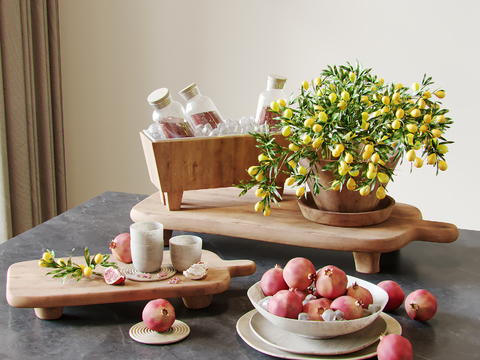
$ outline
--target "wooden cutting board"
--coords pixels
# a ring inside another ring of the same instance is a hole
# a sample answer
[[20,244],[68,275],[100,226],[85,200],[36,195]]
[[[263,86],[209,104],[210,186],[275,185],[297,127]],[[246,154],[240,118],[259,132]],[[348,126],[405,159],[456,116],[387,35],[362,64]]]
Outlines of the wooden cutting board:
[[[252,260],[224,260],[214,253],[203,249],[201,261],[209,263],[207,277],[201,280],[190,280],[178,271],[174,276],[181,280],[176,284],[172,284],[167,280],[146,282],[142,281],[134,281],[127,279],[123,285],[107,285],[102,277],[93,275],[89,277],[85,277],[79,282],[69,277],[63,285],[60,279],[44,275],[54,269],[39,268],[38,259],[14,264],[9,267],[7,274],[6,295],[7,301],[11,306],[21,308],[34,308],[37,316],[42,319],[56,319],[60,317],[65,306],[74,306],[156,299],[182,297],[187,308],[198,309],[206,307],[210,304],[212,295],[220,293],[228,289],[231,277],[247,276],[255,273],[256,265]],[[171,264],[169,251],[165,250],[163,264]],[[85,263],[83,257],[73,257],[72,261],[79,264]],[[102,272],[105,268],[99,267],[95,271]],[[117,262],[121,269],[125,264]]]

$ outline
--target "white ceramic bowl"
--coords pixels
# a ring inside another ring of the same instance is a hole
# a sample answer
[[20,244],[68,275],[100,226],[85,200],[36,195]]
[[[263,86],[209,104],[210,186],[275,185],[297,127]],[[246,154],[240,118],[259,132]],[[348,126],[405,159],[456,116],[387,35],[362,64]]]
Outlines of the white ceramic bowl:
[[381,288],[373,284],[358,278],[352,276],[348,276],[348,286],[356,282],[361,286],[367,289],[371,292],[373,298],[374,304],[380,306],[380,310],[368,316],[359,319],[327,322],[325,321],[312,321],[291,319],[281,317],[271,314],[257,303],[265,297],[261,289],[259,281],[248,290],[247,294],[255,309],[274,325],[301,336],[316,339],[324,339],[352,333],[364,328],[373,322],[380,314],[383,310],[388,300],[388,294]]

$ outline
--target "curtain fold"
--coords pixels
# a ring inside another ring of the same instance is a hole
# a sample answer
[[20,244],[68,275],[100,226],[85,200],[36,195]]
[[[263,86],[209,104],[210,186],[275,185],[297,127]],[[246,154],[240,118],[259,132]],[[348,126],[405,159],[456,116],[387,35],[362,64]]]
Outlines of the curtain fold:
[[56,0],[0,0],[0,56],[2,88],[0,104],[3,109],[0,113],[2,170],[0,174],[2,183],[0,187],[3,192],[0,206],[1,226],[0,241],[19,234],[66,210],[66,195],[61,84],[58,12],[58,4]]

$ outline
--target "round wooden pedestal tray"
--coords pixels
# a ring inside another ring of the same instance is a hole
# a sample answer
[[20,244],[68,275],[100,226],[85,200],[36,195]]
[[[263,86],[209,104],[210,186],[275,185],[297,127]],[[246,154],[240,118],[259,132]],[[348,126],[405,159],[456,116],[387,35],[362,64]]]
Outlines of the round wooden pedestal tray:
[[164,332],[157,332],[152,330],[147,327],[143,321],[140,322],[132,326],[129,332],[130,337],[134,340],[138,342],[150,345],[161,345],[170,344],[178,342],[182,340],[188,336],[190,332],[190,327],[185,323],[176,319],[171,328]]
[[361,227],[379,224],[387,220],[391,214],[395,205],[395,201],[392,197],[388,196],[381,200],[375,210],[367,212],[355,213],[343,213],[327,211],[318,208],[314,202],[310,192],[308,192],[297,201],[303,216],[310,221],[326,225],[342,227]]

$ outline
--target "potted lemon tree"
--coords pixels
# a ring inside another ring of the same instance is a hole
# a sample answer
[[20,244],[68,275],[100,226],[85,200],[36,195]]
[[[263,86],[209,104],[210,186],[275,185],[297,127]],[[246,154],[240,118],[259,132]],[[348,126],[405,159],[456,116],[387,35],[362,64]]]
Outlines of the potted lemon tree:
[[[425,75],[420,83],[414,83],[410,88],[400,83],[387,83],[382,79],[372,74],[372,69],[364,69],[358,62],[354,65],[329,66],[310,82],[304,81],[297,96],[272,102],[271,109],[276,115],[277,125],[274,132],[252,133],[261,151],[258,164],[254,164],[247,170],[252,178],[236,186],[242,188],[241,196],[254,187],[259,200],[255,205],[255,209],[267,216],[271,213],[271,204],[281,199],[282,190],[274,181],[281,172],[289,174],[286,185],[296,186],[296,196],[303,197],[308,187],[318,207],[329,211],[344,212],[363,212],[375,209],[379,201],[387,196],[386,185],[393,177],[396,164],[400,161],[409,161],[412,169],[430,165],[436,168],[436,173],[447,170],[445,158],[450,142],[443,135],[453,122],[447,115],[448,110],[441,107],[441,100],[446,96],[442,88],[434,88],[432,78]],[[289,141],[282,145],[277,141],[281,135]]]

